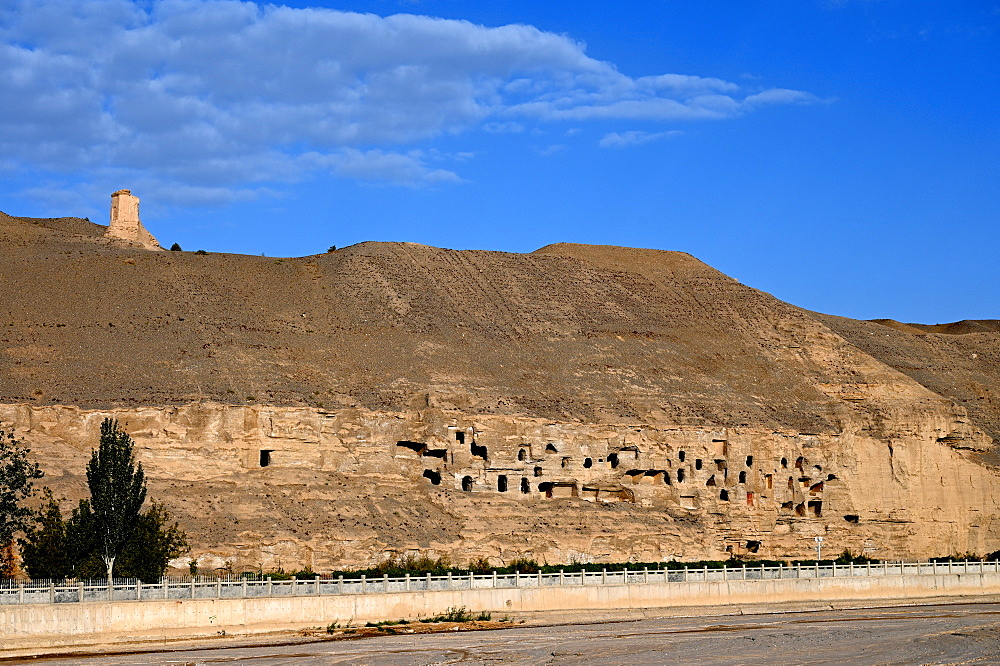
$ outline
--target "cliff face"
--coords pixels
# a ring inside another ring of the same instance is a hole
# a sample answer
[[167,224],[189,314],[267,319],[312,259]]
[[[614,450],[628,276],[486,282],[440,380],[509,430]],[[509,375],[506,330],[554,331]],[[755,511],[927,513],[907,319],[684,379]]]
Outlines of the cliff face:
[[521,555],[557,561],[720,557],[730,552],[771,557],[810,554],[821,535],[827,553],[849,548],[887,558],[1000,549],[993,443],[997,422],[998,331],[976,329],[976,337],[928,333],[918,341],[905,331],[806,312],[742,285],[682,253],[572,245],[550,246],[530,255],[452,251],[399,243],[368,243],[320,256],[291,259],[144,251],[109,245],[98,226],[75,220],[28,220],[0,216],[0,307],[9,324],[0,329],[0,416],[39,453],[51,485],[71,499],[84,493],[83,468],[104,415],[126,422],[149,474],[152,496],[166,500],[196,544],[194,555],[207,565],[327,567],[378,562],[386,552],[429,550],[460,562],[483,555],[497,562]]
[[821,535],[828,553],[846,548],[883,557],[914,557],[943,552],[989,552],[1000,541],[996,471],[978,462],[974,449],[989,445],[954,408],[887,412],[877,427],[862,418],[838,434],[747,427],[711,428],[657,424],[588,424],[523,417],[472,414],[430,408],[399,413],[206,404],[91,411],[70,407],[0,406],[0,417],[44,455],[48,483],[65,496],[80,496],[84,488],[83,469],[105,415],[120,419],[134,438],[150,479],[151,496],[163,498],[195,540],[194,555],[203,566],[221,566],[229,560],[239,569],[310,566],[319,569],[375,563],[389,553],[422,551],[448,555],[457,563],[484,555],[498,564],[523,554],[550,562],[725,557],[730,553],[775,557],[808,555]]

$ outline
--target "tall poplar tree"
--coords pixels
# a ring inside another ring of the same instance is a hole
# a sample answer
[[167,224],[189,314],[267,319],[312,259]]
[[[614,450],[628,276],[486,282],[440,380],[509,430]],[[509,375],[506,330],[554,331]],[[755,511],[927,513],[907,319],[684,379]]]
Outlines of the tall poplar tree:
[[37,511],[24,504],[35,492],[33,482],[44,475],[37,464],[29,460],[29,450],[18,441],[10,431],[0,430],[0,577],[12,574],[15,565],[13,546],[15,534],[28,531],[37,519]]
[[87,480],[91,495],[90,506],[93,534],[99,555],[106,566],[109,585],[113,580],[114,563],[137,525],[140,511],[146,496],[146,486],[142,464],[135,461],[133,441],[128,434],[119,429],[118,421],[108,418],[102,422],[99,449],[92,451],[92,457],[87,466]]

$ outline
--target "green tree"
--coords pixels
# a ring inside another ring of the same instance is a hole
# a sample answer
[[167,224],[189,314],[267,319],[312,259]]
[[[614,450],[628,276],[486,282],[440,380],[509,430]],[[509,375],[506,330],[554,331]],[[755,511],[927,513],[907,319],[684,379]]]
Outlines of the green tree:
[[128,577],[138,578],[147,583],[158,582],[165,573],[169,561],[187,552],[189,548],[186,535],[176,522],[171,523],[171,516],[163,504],[153,501],[148,509],[140,515],[134,533],[123,549],[118,563],[122,574]]
[[174,242],[170,248],[170,251],[182,251],[181,247],[178,243]]
[[128,434],[119,429],[118,421],[108,418],[102,422],[99,448],[93,451],[91,459],[87,466],[87,479],[91,497],[89,505],[96,551],[106,566],[108,581],[113,580],[114,563],[135,531],[142,506],[146,496],[146,485],[141,463],[136,463],[134,455],[134,444]]
[[26,536],[21,542],[22,559],[28,574],[33,578],[63,579],[71,575],[73,567],[68,550],[67,535],[67,523],[63,520],[59,504],[53,497],[50,490],[46,489],[45,501],[41,510],[41,518],[38,524],[26,532]]
[[14,563],[12,558],[14,537],[19,533],[24,533],[31,528],[37,519],[37,511],[24,503],[35,494],[34,481],[43,477],[43,473],[37,464],[29,460],[30,451],[9,431],[0,430],[0,546],[11,561],[6,563],[5,569],[11,568]]

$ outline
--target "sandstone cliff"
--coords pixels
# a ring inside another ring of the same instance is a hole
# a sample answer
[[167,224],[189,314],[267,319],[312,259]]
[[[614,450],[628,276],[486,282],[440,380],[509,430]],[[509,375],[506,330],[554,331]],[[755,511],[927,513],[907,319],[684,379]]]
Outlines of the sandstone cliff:
[[100,237],[104,228],[77,220],[29,220],[0,216],[0,243],[7,259],[0,267],[0,311],[9,314],[0,336],[0,423],[13,424],[43,457],[51,484],[71,498],[83,493],[82,470],[103,415],[119,417],[139,444],[154,495],[167,501],[196,542],[195,555],[215,564],[324,568],[377,561],[387,552],[430,550],[460,561],[484,555],[498,562],[524,554],[551,561],[692,558],[751,552],[768,557],[808,554],[821,534],[830,553],[846,547],[888,558],[1000,549],[993,443],[997,424],[998,332],[911,332],[806,312],[742,285],[683,253],[572,245],[551,246],[528,255],[448,250],[399,243],[367,243],[323,255],[293,259],[155,252],[115,247]]

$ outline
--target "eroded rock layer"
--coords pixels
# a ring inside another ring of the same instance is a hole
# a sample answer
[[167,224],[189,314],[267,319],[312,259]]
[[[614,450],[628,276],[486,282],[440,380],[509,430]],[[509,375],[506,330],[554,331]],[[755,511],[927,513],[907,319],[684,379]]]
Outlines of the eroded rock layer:
[[528,254],[446,250],[402,243],[367,243],[322,255],[293,259],[149,251],[112,244],[99,227],[77,219],[35,220],[0,215],[0,314],[0,421],[32,444],[56,490],[72,501],[84,493],[83,468],[104,416],[118,417],[137,441],[154,496],[168,503],[192,538],[195,557],[210,566],[318,568],[371,564],[391,552],[431,551],[461,563],[483,555],[498,563],[523,554],[547,561],[725,557],[729,552],[770,557],[808,555],[821,535],[828,553],[848,548],[886,558],[1000,549],[993,439],[997,435],[1000,332],[986,324],[939,332],[815,315],[740,284],[683,253],[559,244]]
[[43,452],[50,485],[70,496],[83,492],[81,473],[105,415],[120,419],[135,438],[155,496],[164,498],[196,540],[195,555],[201,563],[221,567],[227,560],[242,568],[365,565],[394,552],[433,552],[463,562],[482,555],[498,563],[523,554],[549,562],[720,557],[733,553],[777,557],[811,553],[815,536],[824,536],[826,547],[910,558],[929,552],[983,552],[998,541],[996,472],[977,462],[973,449],[987,445],[954,411],[913,415],[876,437],[860,422],[837,434],[753,428],[568,423],[527,417],[477,416],[434,409],[398,413],[206,404],[178,407],[87,411],[69,407],[1,406],[0,417]]

